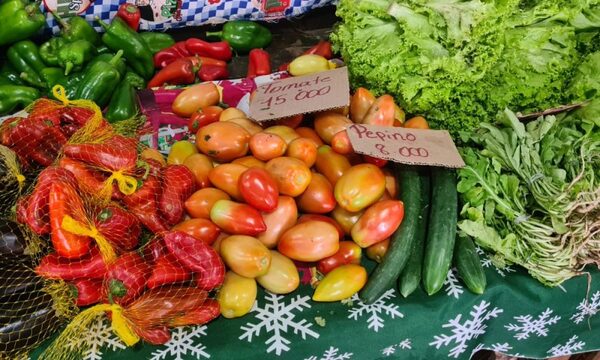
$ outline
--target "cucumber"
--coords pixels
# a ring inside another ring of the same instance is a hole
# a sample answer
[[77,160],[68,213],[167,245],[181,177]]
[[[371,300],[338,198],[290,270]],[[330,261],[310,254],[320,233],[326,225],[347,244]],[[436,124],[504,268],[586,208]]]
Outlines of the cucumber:
[[461,235],[457,237],[455,249],[454,262],[459,275],[469,290],[476,294],[483,294],[486,287],[486,278],[484,270],[480,260],[479,254],[477,254],[475,246],[472,240],[467,236]]
[[413,246],[410,257],[401,275],[398,280],[398,288],[403,297],[407,297],[415,291],[421,282],[421,276],[426,233],[427,233],[427,225],[430,203],[430,176],[422,177],[422,202],[421,211],[419,215],[419,220]]
[[423,204],[423,182],[422,178],[428,176],[419,167],[411,166],[402,166],[394,164],[395,175],[400,187],[399,199],[403,201],[405,212],[403,220],[399,227],[391,237],[389,247],[383,259],[370,276],[364,288],[360,291],[359,296],[363,302],[369,304],[375,302],[387,290],[394,286],[395,282],[407,263],[419,225],[419,217]]
[[457,228],[457,209],[458,205],[457,200],[456,179],[454,170],[442,168],[433,168],[431,178],[432,195],[431,196],[431,207],[428,222],[428,231],[425,250],[423,268],[423,284],[426,292],[431,296],[441,289],[446,278],[451,265]]

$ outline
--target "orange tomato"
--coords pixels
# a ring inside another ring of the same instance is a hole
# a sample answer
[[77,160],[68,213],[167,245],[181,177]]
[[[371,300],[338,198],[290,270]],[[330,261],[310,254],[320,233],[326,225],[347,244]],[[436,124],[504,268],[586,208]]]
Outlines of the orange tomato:
[[314,164],[316,160],[317,152],[317,144],[310,139],[304,138],[297,138],[290,143],[288,147],[286,155],[290,157],[296,158],[304,162],[307,167],[311,168]]
[[336,268],[326,275],[318,284],[312,297],[313,301],[322,302],[331,302],[338,301],[352,297],[356,293],[366,284],[367,278],[367,272],[365,268],[359,265],[353,264],[348,264]]
[[404,207],[402,202],[397,200],[386,200],[376,203],[369,207],[351,229],[351,234],[353,241],[363,248],[384,240],[392,235],[400,225],[403,219],[404,213]]
[[213,163],[211,159],[205,155],[201,154],[193,154],[186,158],[183,164],[185,166],[193,173],[196,181],[197,188],[205,188],[210,186],[210,182],[208,174],[213,168]]
[[303,212],[321,214],[327,213],[333,210],[337,204],[333,192],[333,187],[326,177],[318,173],[313,173],[311,181],[307,188],[297,199],[298,206]]
[[244,156],[246,157],[238,158],[231,162],[234,164],[238,164],[243,165],[249,168],[254,167],[265,168],[266,164],[262,161],[259,160],[253,156]]
[[233,107],[229,107],[229,108],[223,110],[220,115],[219,117],[219,121],[226,121],[230,119],[241,118],[245,118],[247,117],[245,113],[237,108]]
[[161,154],[158,150],[150,148],[145,148],[141,153],[140,155],[142,159],[150,159],[158,161],[162,166],[166,166],[167,165],[165,157]]
[[253,237],[244,235],[232,235],[222,240],[220,246],[220,253],[226,265],[238,275],[250,278],[254,278],[266,274],[271,264],[271,254],[268,248],[263,245],[259,240]]
[[398,183],[394,174],[390,170],[386,168],[382,168],[381,170],[382,170],[385,176],[386,186],[386,190],[389,194],[390,197],[394,199],[397,198],[399,189],[398,187]]
[[331,217],[325,215],[315,214],[302,214],[298,219],[297,223],[300,223],[313,220],[319,221],[323,221],[327,222],[331,224],[336,228],[338,232],[339,238],[341,240],[345,237],[345,233],[341,226],[337,222],[336,220]]
[[404,122],[404,127],[406,128],[419,129],[429,129],[429,126],[425,118],[421,116],[416,116]]
[[292,128],[296,128],[300,125],[303,120],[304,116],[304,114],[299,114],[277,120],[277,124],[280,125],[287,126]]
[[394,100],[392,96],[386,94],[376,99],[363,119],[362,123],[370,125],[393,126],[395,119],[395,105]]
[[212,82],[208,82],[189,87],[179,94],[175,99],[172,105],[172,109],[174,114],[184,117],[190,117],[193,113],[202,108],[213,105],[217,105],[220,100],[220,94],[216,85]]
[[226,120],[223,121],[235,123],[240,126],[246,130],[251,135],[253,135],[263,130],[262,127],[250,120],[246,118],[234,118]]
[[346,234],[350,234],[352,228],[362,215],[364,211],[350,212],[337,205],[333,211],[332,211],[331,215],[335,220],[341,227]]
[[362,123],[364,118],[372,104],[375,102],[375,96],[368,90],[364,88],[360,87],[355,92],[351,97],[350,106],[350,116],[351,120],[355,123]]
[[264,132],[260,132],[253,135],[250,139],[249,146],[253,156],[262,161],[267,161],[284,155],[287,149],[287,145],[283,138],[275,134]]
[[366,248],[366,256],[370,259],[375,261],[380,264],[387,251],[389,246],[390,239],[388,238],[384,240],[376,243]]
[[237,164],[230,163],[228,164],[222,164],[212,169],[209,173],[209,179],[214,186],[224,191],[232,197],[238,200],[242,200],[243,199],[238,186],[240,175],[249,169],[245,166]]
[[271,264],[268,272],[264,275],[257,277],[256,280],[260,285],[270,292],[276,294],[287,294],[297,289],[300,282],[298,271],[293,261],[276,251],[271,250]]
[[278,249],[280,253],[294,260],[310,262],[317,261],[335,254],[339,248],[339,238],[337,230],[334,226],[327,222],[319,221],[308,221],[296,225],[285,232],[282,236],[278,244]]
[[251,135],[242,127],[234,123],[227,121],[223,121],[210,124],[200,129],[196,136],[196,144],[199,150],[203,153],[218,161],[222,161],[227,162],[246,155],[248,151],[248,143]]
[[220,229],[213,223],[210,220],[202,218],[195,218],[193,219],[189,219],[182,222],[173,227],[173,230],[178,230],[184,232],[205,243],[209,245],[213,244],[215,240],[216,240],[220,233]]
[[215,203],[219,200],[230,200],[230,196],[222,190],[209,187],[197,191],[193,194],[185,201],[184,205],[188,214],[194,218],[199,218],[210,219],[210,211]]
[[287,230],[296,224],[298,215],[297,205],[293,198],[286,196],[279,196],[277,208],[272,212],[268,213],[264,212],[262,214],[263,220],[267,228],[267,230],[256,237],[262,243],[269,248],[273,248],[276,247],[281,235]]
[[328,179],[333,186],[343,174],[347,170],[351,168],[351,164],[345,156],[335,153],[329,145],[322,145],[317,150],[317,156],[315,164],[316,169]]
[[295,139],[300,137],[300,135],[292,128],[288,126],[278,125],[274,126],[272,126],[265,129],[264,128],[264,132],[278,135],[288,144]]
[[353,153],[354,151],[346,130],[343,130],[334,135],[331,141],[331,146],[334,151],[340,154],[345,155]]
[[346,129],[346,128],[353,123],[345,116],[334,112],[328,111],[317,115],[314,121],[314,128],[319,136],[326,144],[330,144],[332,139],[334,135],[341,131]]
[[312,173],[305,163],[295,158],[289,157],[281,157],[270,160],[267,164],[265,168],[275,180],[279,189],[280,194],[294,197],[303,193],[309,185],[312,178]]
[[361,164],[352,167],[345,172],[335,185],[334,192],[335,198],[340,206],[346,210],[352,212],[359,211],[376,202],[384,194],[386,182],[384,174],[377,166],[370,164]]
[[322,140],[319,136],[314,129],[307,127],[299,127],[294,130],[303,138],[307,138],[312,140],[318,145],[316,146],[320,146],[324,144]]

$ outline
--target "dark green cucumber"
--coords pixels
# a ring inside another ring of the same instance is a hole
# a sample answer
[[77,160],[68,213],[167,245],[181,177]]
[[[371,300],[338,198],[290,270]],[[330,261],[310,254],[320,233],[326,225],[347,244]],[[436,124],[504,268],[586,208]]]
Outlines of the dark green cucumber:
[[483,294],[486,287],[486,278],[484,270],[474,244],[472,240],[467,236],[459,235],[456,241],[454,259],[454,263],[458,271],[458,273],[469,290],[476,294]]
[[407,297],[417,289],[421,281],[422,266],[423,260],[423,256],[425,245],[425,239],[427,232],[427,226],[430,203],[430,176],[425,176],[421,178],[423,183],[422,188],[422,201],[421,212],[419,216],[419,220],[413,246],[409,260],[398,280],[398,288],[403,297]]
[[428,224],[428,231],[425,250],[423,268],[423,283],[425,291],[430,295],[434,294],[442,288],[443,284],[451,265],[453,255],[457,225],[457,209],[458,205],[457,201],[456,178],[454,170],[442,168],[433,168],[431,176],[431,185],[432,189],[431,202]]
[[399,227],[391,237],[389,247],[383,259],[370,276],[364,288],[360,291],[359,296],[362,301],[367,304],[372,303],[378,299],[384,292],[394,286],[396,281],[409,259],[415,236],[418,232],[419,218],[423,204],[423,177],[427,176],[419,167],[411,166],[401,166],[394,164],[396,178],[400,188],[399,199],[403,201],[405,212],[403,220]]

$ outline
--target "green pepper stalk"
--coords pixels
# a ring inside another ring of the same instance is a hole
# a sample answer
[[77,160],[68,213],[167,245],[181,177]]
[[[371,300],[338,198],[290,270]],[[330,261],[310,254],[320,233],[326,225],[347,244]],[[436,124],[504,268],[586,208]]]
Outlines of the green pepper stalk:
[[96,31],[84,18],[77,16],[72,17],[67,21],[61,18],[56,12],[52,12],[52,14],[55,18],[61,28],[61,34],[64,39],[68,42],[73,42],[79,40],[86,40],[90,42],[95,45],[99,43],[100,37]]
[[0,29],[0,46],[7,45],[29,38],[35,34],[45,26],[45,17],[40,11],[40,2],[37,2],[29,4],[25,1],[21,0],[5,0],[0,5],[0,18],[2,22]]
[[12,66],[20,73],[20,77],[28,83],[34,86],[43,88],[45,86],[42,81],[39,75],[39,72],[46,67],[40,56],[37,46],[31,40],[23,40],[12,45],[7,52],[7,57]]
[[53,37],[48,41],[42,44],[39,49],[40,56],[47,66],[59,66],[59,61],[58,54],[60,49],[65,45],[65,40],[60,37]]
[[40,97],[40,93],[37,89],[30,87],[14,85],[0,85],[0,115],[11,113],[19,107],[23,108],[31,103]]
[[273,39],[270,30],[259,23],[245,20],[236,20],[225,23],[221,31],[215,32],[207,32],[207,37],[217,37],[227,41],[233,50],[240,53],[246,53],[255,48],[263,48],[269,45]]
[[86,40],[78,40],[71,43],[66,44],[62,47],[60,49],[58,53],[59,65],[65,69],[65,75],[67,75],[74,69],[78,72],[82,67],[82,66],[92,58],[96,51],[92,43]]
[[[96,63],[101,61],[106,62],[110,62],[110,60],[116,55],[113,53],[104,53],[106,54],[101,54],[97,56],[96,56],[88,63],[87,68],[91,67]],[[125,61],[122,57],[116,62],[115,66],[119,72],[120,76],[124,77],[127,70],[127,66]]]
[[120,49],[115,56],[109,62],[101,61],[97,62],[87,69],[84,76],[79,85],[74,98],[81,99],[86,99],[94,101],[101,108],[107,105],[111,97],[112,93],[119,83],[121,79],[120,74],[115,65],[118,63],[124,52]]

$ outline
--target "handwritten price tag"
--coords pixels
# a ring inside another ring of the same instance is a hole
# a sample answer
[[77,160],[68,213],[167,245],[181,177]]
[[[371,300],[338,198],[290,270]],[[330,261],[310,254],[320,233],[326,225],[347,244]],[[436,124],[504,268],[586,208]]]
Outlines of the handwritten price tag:
[[461,168],[465,165],[452,139],[447,131],[439,130],[405,129],[404,128],[354,124],[347,128],[348,135],[355,152],[400,163],[415,165],[439,166],[453,168]]
[[349,102],[349,83],[347,69],[344,67],[311,75],[289,78],[258,86],[250,103],[250,118],[259,122],[317,111],[346,106]]

